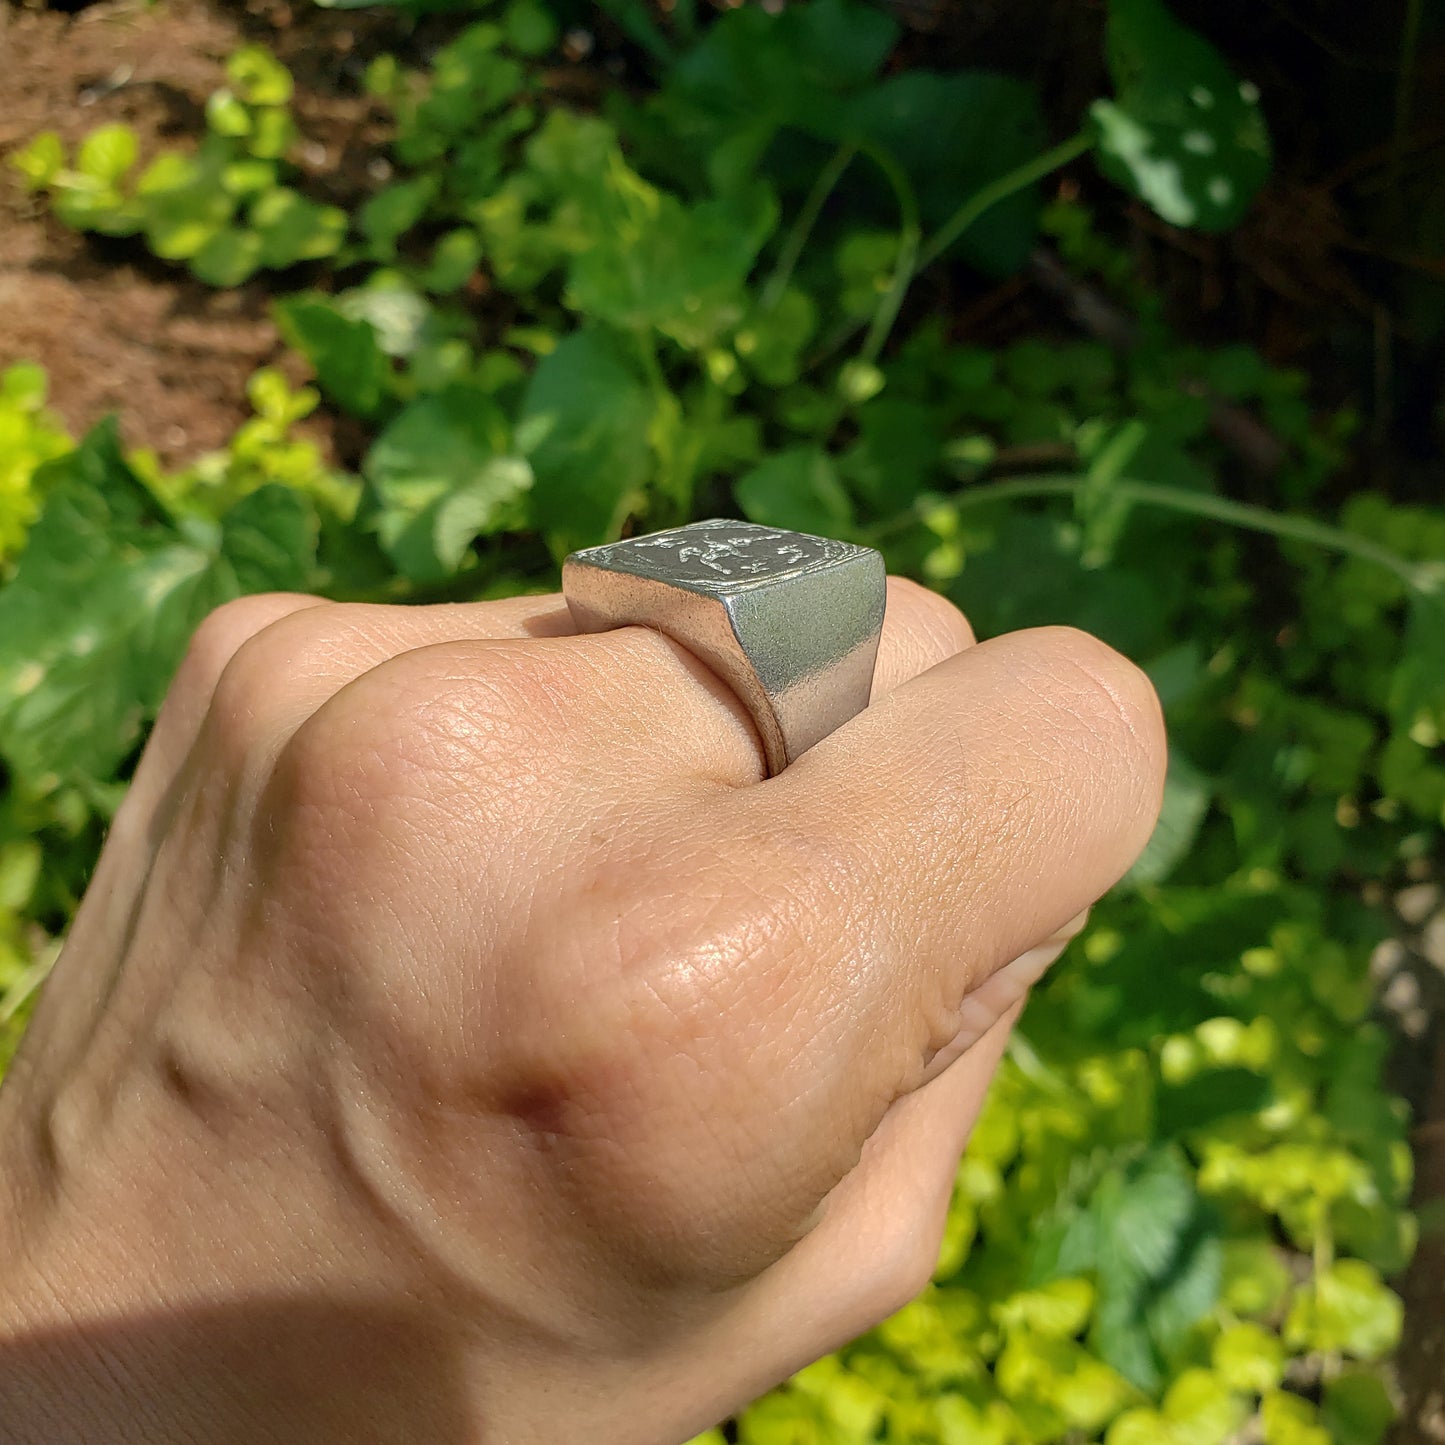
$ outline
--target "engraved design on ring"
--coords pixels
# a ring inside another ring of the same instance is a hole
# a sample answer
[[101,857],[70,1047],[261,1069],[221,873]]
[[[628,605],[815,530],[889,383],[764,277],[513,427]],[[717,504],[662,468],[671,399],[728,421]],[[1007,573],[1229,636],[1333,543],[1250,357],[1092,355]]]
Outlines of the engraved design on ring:
[[879,551],[835,539],[727,519],[714,519],[574,552],[563,563],[563,591],[577,629],[594,633],[630,625],[652,626],[691,651],[735,692],[754,720],[770,777],[859,712],[869,700],[886,599],[886,567]]

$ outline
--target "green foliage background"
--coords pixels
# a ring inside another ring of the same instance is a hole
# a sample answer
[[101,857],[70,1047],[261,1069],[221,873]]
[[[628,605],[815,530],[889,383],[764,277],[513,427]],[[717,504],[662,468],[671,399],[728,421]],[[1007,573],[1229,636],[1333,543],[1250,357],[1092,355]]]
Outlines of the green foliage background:
[[[1166,704],[1174,745],[1163,822],[1145,855],[1031,1003],[963,1165],[933,1286],[882,1327],[758,1402],[725,1428],[749,1445],[829,1445],[866,1441],[1221,1445],[1247,1427],[1268,1445],[1373,1445],[1392,1417],[1385,1367],[1401,1333],[1400,1303],[1384,1283],[1413,1249],[1405,1107],[1381,1086],[1388,1036],[1372,1019],[1367,957],[1388,926],[1357,886],[1437,848],[1445,803],[1445,513],[1356,494],[1327,516],[1318,500],[1347,446],[1351,417],[1314,415],[1302,376],[1270,369],[1247,345],[1207,351],[1180,343],[1084,208],[1043,204],[1039,181],[1083,155],[1174,225],[1220,230],[1240,220],[1271,164],[1258,93],[1157,0],[1110,0],[1112,92],[1055,141],[1027,84],[983,71],[891,67],[898,27],[862,0],[732,10],[706,22],[681,3],[665,29],[642,3],[605,7],[653,63],[655,86],[584,111],[549,98],[538,77],[560,38],[556,16],[536,0],[410,6],[459,13],[452,38],[420,73],[377,55],[366,83],[395,118],[392,179],[352,215],[308,198],[293,165],[292,77],[255,46],[234,55],[196,143],[146,160],[125,126],[101,126],[71,156],[55,135],[37,136],[13,161],[69,225],[125,237],[220,287],[275,271],[277,321],[317,378],[299,392],[265,370],[249,386],[254,415],[226,450],[169,475],[103,425],[76,444],[46,411],[43,373],[15,365],[0,380],[0,1022],[7,1057],[55,952],[146,728],[195,622],[227,597],[277,587],[408,602],[550,589],[570,548],[716,513],[863,540],[960,603],[982,634],[1058,620],[1093,630],[1147,666]],[[1008,275],[1043,235],[1071,268],[1141,316],[1132,347],[1038,339],[982,350],[905,305],[915,274],[937,263]],[[1251,409],[1285,445],[1286,465],[1244,489],[1211,424],[1221,403]],[[293,427],[319,404],[361,420],[371,438],[357,477],[333,472]]]

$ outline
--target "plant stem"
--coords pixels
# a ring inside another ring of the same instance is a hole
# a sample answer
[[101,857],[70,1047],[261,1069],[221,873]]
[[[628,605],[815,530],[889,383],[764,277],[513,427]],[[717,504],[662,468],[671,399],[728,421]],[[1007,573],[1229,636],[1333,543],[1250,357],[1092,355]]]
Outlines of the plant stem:
[[[894,193],[900,213],[899,250],[891,280],[876,308],[866,337],[857,359],[865,363],[875,363],[894,324],[912,278],[916,274],[918,249],[921,241],[921,223],[916,193],[906,173],[894,157],[883,148],[861,144],[857,148],[878,166]],[[823,439],[830,437],[850,408],[848,400],[839,394],[818,434]]]
[[[1093,144],[1092,131],[1083,129],[1063,142],[992,181],[963,201],[936,233],[918,247],[909,272],[900,282],[900,272],[896,272],[885,303],[898,287],[897,302],[888,321],[889,329],[913,277],[933,263],[971,226],[997,204],[1070,162],[1088,150]],[[810,366],[823,361],[840,349],[864,325],[862,321],[854,320],[845,323],[834,332],[810,360]],[[870,340],[884,307],[881,303],[870,330]],[[868,360],[876,359],[877,351]]]
[[877,307],[858,358],[867,363],[876,362],[896,319],[909,286],[918,269],[922,231],[916,193],[907,175],[892,155],[880,148],[868,146],[863,151],[883,172],[895,194],[900,212],[900,239],[899,252],[890,284]]
[[920,270],[931,264],[979,219],[997,204],[1069,163],[1090,149],[1094,139],[1092,131],[1086,128],[986,185],[963,202],[922,248],[918,260]]
[[[1307,543],[1382,566],[1418,592],[1431,589],[1420,569],[1402,556],[1373,541],[1308,518],[1167,485],[1124,478],[1111,483],[1110,493],[1127,501],[1207,518],[1243,529]],[[946,501],[955,508],[964,509],[1012,499],[1076,494],[1087,481],[1077,474],[1040,474],[974,486],[950,495]],[[869,530],[869,540],[894,533],[919,520],[916,507]]]
[[1416,63],[1424,0],[1406,0],[1404,19],[1401,35],[1394,101],[1394,123],[1390,149],[1386,190],[1389,214],[1396,225],[1401,218],[1400,189],[1402,176],[1403,160],[1414,96]]
[[660,398],[668,394],[669,390],[662,367],[655,333],[647,325],[635,329],[639,357],[644,371],[655,395]]
[[858,151],[855,144],[839,145],[827,163],[820,171],[780,250],[776,263],[762,290],[759,303],[759,310],[766,313],[777,304],[786,289],[795,268],[829,197]]

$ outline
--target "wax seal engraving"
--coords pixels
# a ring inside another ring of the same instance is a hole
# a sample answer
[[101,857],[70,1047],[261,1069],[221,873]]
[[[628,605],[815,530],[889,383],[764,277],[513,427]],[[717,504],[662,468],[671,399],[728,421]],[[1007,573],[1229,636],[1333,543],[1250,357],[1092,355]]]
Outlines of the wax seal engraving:
[[886,595],[886,572],[879,552],[838,540],[732,520],[714,519],[572,553],[563,566],[563,588],[576,625],[585,632],[638,624],[654,627],[690,649],[737,692],[756,722],[770,771],[775,772],[867,705]]
[[573,554],[596,565],[634,572],[678,585],[723,592],[736,585],[776,579],[834,562],[864,550],[833,539],[729,520],[712,520],[651,534]]

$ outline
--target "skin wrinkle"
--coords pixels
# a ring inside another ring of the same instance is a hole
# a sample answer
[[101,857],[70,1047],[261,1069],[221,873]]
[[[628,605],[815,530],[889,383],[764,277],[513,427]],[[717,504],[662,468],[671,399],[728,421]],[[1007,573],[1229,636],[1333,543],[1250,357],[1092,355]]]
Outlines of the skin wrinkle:
[[[695,1021],[700,1013],[706,1020],[706,1031],[711,1033],[716,1013],[706,992],[688,986],[681,993],[687,1004],[679,1006],[677,989],[660,990],[655,968],[639,969],[634,966],[628,972],[639,978],[643,996],[660,1002],[660,1014],[672,1023],[659,1028],[653,1021],[659,1009],[636,1010],[637,993],[632,993],[628,1020],[616,1026],[623,1034],[650,1049],[653,1036],[666,1041],[661,1047],[671,1062],[668,1072],[667,1106],[671,1112],[688,1091],[679,1087],[678,1065],[684,1066],[695,1080],[711,1078],[693,1049],[685,1043],[685,1035],[696,1035]],[[589,1148],[595,1144],[597,1130],[603,1131],[602,1138],[631,1137],[633,1125],[621,1124],[616,1111],[620,1104],[625,1116],[631,1110],[626,1100],[613,1099],[602,1115],[569,1109],[564,1132],[575,1144]],[[699,958],[729,959],[748,949],[733,936],[719,942],[715,930],[709,929],[702,943],[685,952],[695,966]],[[666,1118],[659,1120],[656,1092],[651,1090],[637,1099],[637,1112],[647,1133],[666,1133]],[[690,1129],[707,1126],[708,1108],[688,1105],[685,1110]],[[748,1045],[740,1039],[732,1038],[728,1070],[735,1071],[737,1060],[748,1053]],[[662,951],[668,960],[674,983],[682,972],[676,950],[663,945]],[[738,1148],[727,1146],[727,1157],[755,1152],[750,1144]],[[621,1155],[631,1173],[631,1156],[644,1157],[635,1149]],[[644,1079],[649,1075],[628,1070],[625,1079]],[[554,1147],[560,1136],[556,1129],[547,1132]],[[711,968],[700,970],[715,984],[716,974]],[[731,1132],[736,1132],[732,1114],[719,1114],[728,1120]],[[695,985],[699,970],[691,968],[689,984]],[[709,1097],[714,1086],[710,1084],[703,1097]]]
[[[1096,746],[1086,751],[1085,756],[1098,768],[1100,759],[1117,754],[1117,736],[1121,729],[1137,766],[1120,769],[1124,778],[1134,783],[1155,771],[1145,765],[1151,755],[1136,717],[1136,710],[1126,703],[1118,687],[1107,682],[1102,670],[1086,664],[1080,659],[1064,652],[1058,665],[1068,670],[1074,679],[1083,684],[1075,692],[1087,705],[1068,708],[1071,718],[1087,727]],[[1046,706],[1059,707],[1053,689],[1059,680],[1057,674],[1025,669],[1017,680]],[[1103,645],[1088,637],[1087,649],[1095,659],[1104,653]],[[1135,817],[1144,810],[1144,797],[1138,797]],[[1157,720],[1158,705],[1151,688],[1152,710]],[[1097,705],[1101,699],[1107,705],[1102,709]]]

